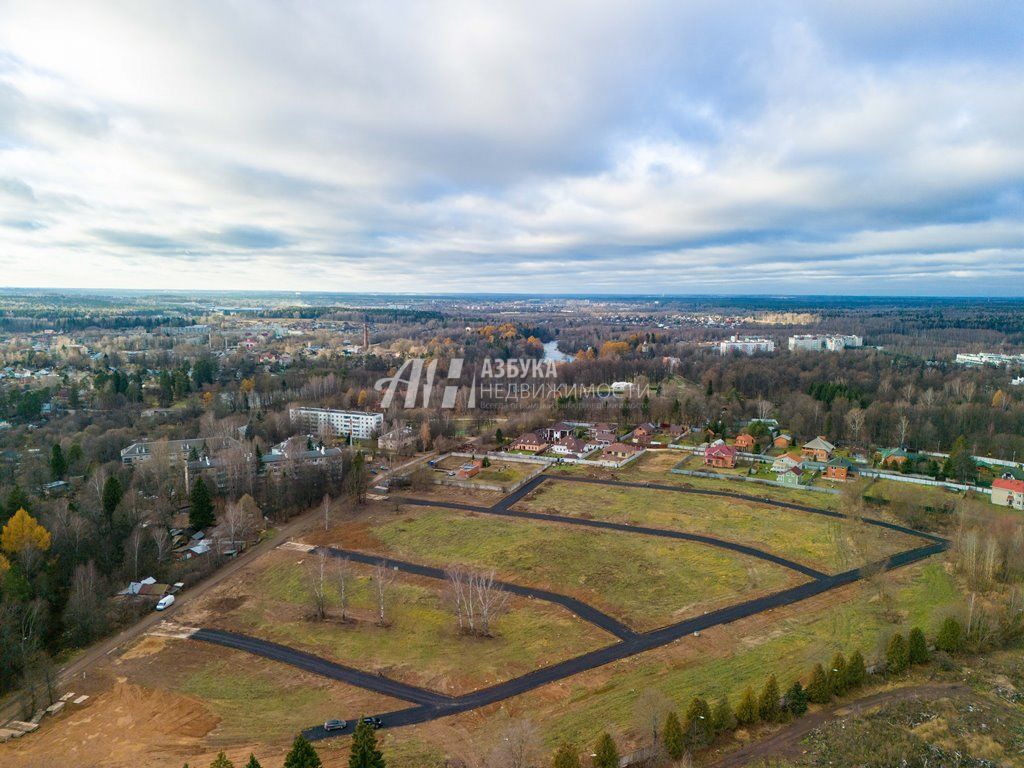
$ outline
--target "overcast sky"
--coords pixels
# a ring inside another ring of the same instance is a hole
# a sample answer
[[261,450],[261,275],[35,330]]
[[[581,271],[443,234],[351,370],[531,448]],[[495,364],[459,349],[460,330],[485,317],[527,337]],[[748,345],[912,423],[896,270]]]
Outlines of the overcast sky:
[[27,286],[416,291],[963,294],[1024,295],[1024,3],[872,0],[829,2],[494,2],[263,2],[251,1],[0,2],[0,285]]

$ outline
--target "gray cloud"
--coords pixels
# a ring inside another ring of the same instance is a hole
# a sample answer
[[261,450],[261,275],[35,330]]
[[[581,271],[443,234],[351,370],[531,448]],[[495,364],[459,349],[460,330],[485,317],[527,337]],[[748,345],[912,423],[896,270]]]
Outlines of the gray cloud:
[[776,0],[753,9],[747,4],[560,2],[341,5],[315,2],[293,7],[184,1],[173,6],[68,2],[58,30],[38,4],[12,2],[0,7],[0,184],[12,283],[93,282],[115,273],[119,285],[234,288],[244,259],[247,287],[424,290],[608,291],[1019,292],[1024,188],[1024,51],[1019,36],[1024,10],[994,0],[960,8],[914,0],[857,3],[856,12],[830,4]]

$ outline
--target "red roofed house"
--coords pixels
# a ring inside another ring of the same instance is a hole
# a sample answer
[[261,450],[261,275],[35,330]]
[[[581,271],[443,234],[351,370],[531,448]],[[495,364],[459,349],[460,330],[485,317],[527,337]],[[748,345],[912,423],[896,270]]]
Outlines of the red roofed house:
[[991,499],[992,503],[1010,507],[1016,509],[1024,510],[1024,480],[1019,480],[1008,477],[1002,477],[994,480],[992,484],[992,490]]
[[730,446],[721,441],[717,441],[709,445],[705,452],[705,465],[720,468],[734,468],[736,464],[736,458],[737,450],[734,446]]
[[752,450],[755,444],[755,440],[753,436],[746,433],[742,433],[735,438],[734,444],[737,449],[747,451]]

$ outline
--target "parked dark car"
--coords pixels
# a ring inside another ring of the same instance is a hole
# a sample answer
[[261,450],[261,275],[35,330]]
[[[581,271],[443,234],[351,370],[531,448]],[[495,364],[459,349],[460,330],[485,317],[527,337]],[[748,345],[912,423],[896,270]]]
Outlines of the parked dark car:
[[328,720],[324,723],[323,727],[325,731],[344,730],[348,723],[344,720],[338,719],[331,719],[333,720]]
[[368,724],[375,729],[383,728],[383,720],[379,717],[364,717],[361,721]]

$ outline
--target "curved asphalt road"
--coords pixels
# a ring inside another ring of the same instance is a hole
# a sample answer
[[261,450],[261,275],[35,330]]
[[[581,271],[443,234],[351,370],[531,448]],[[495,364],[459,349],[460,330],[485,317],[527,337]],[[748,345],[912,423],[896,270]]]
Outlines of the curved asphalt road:
[[[245,651],[412,703],[416,706],[379,715],[385,728],[415,724],[486,706],[585,671],[666,645],[688,635],[780,607],[791,605],[860,580],[865,573],[892,570],[927,558],[949,548],[947,539],[881,520],[865,518],[865,522],[928,540],[928,544],[900,553],[860,568],[831,576],[759,550],[712,537],[577,518],[514,511],[509,508],[547,479],[729,497],[840,518],[845,517],[842,513],[730,492],[700,490],[676,486],[604,480],[593,478],[541,475],[490,508],[464,504],[402,498],[403,503],[573,524],[695,541],[728,549],[782,565],[810,576],[812,580],[787,589],[720,609],[642,634],[636,633],[588,605],[562,595],[504,583],[500,586],[514,593],[555,602],[621,638],[620,642],[534,671],[501,683],[459,696],[448,696],[341,665],[285,646],[222,630],[200,629],[191,636],[195,639]],[[385,560],[402,571],[432,578],[445,578],[442,570],[401,561]],[[383,558],[356,552],[327,548],[330,554],[374,565]],[[320,725],[304,732],[307,738],[318,740],[348,732],[351,728],[327,732]]]
[[[495,585],[506,592],[520,596],[542,600],[560,605],[584,620],[624,640],[632,639],[638,636],[636,632],[621,622],[593,607],[575,598],[548,591],[496,580]],[[383,561],[387,566],[406,573],[446,581],[448,574],[442,569],[360,552],[330,547],[317,547],[316,550],[323,551],[333,557],[344,558],[364,564],[375,565]]]

